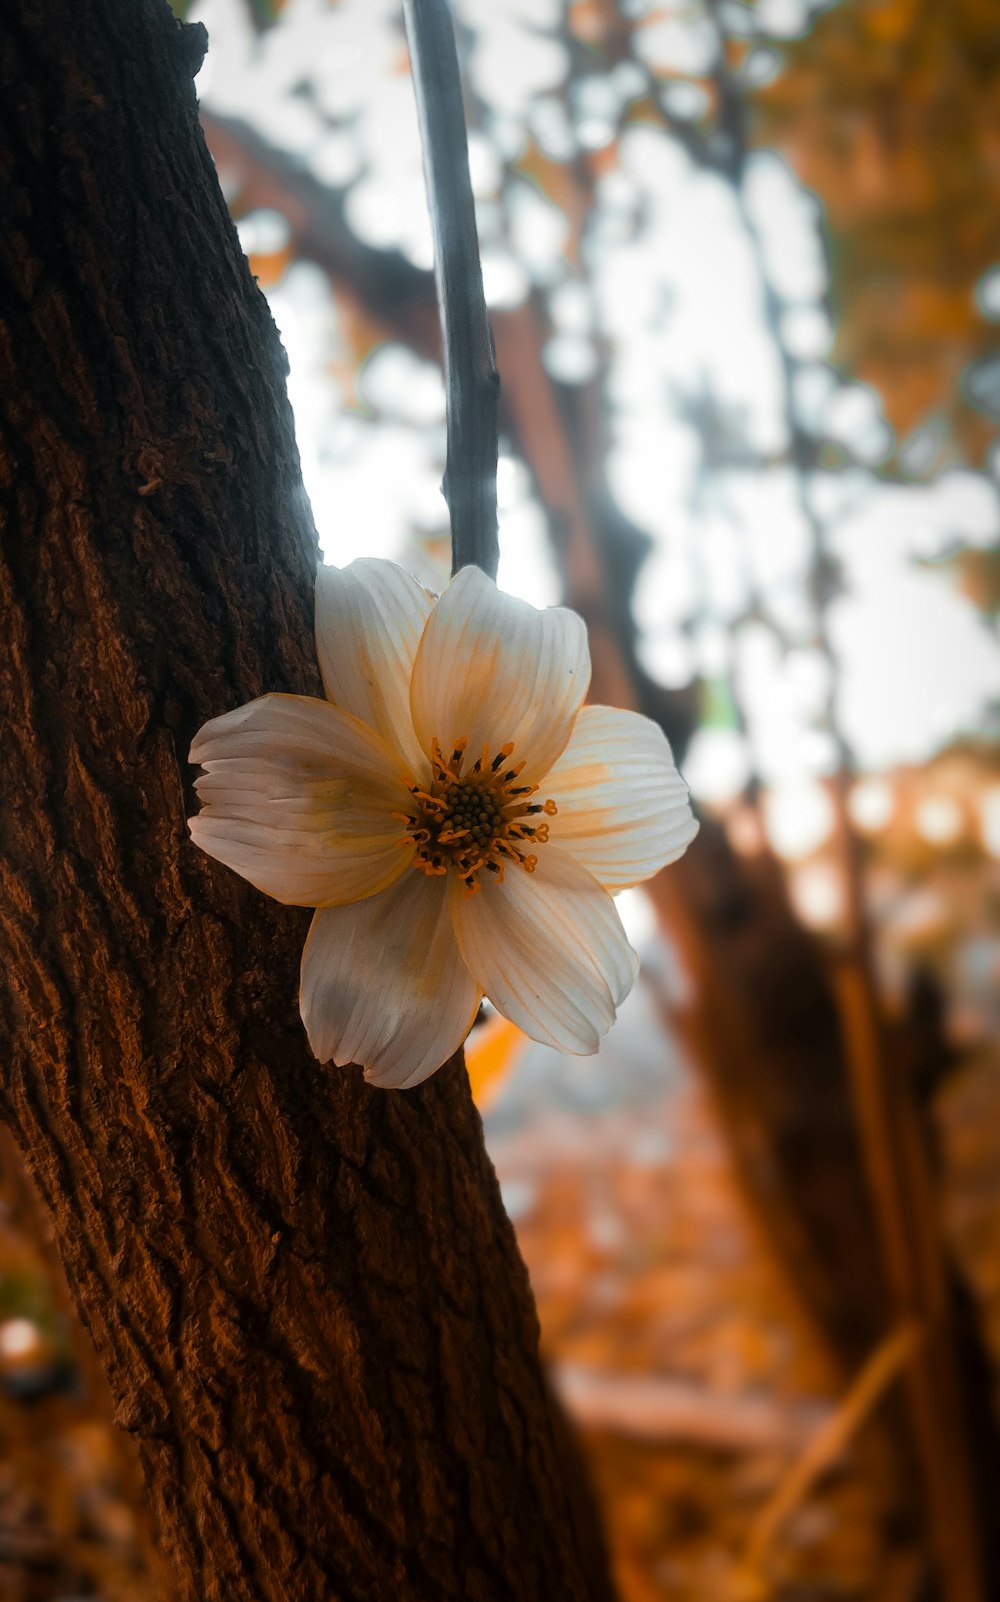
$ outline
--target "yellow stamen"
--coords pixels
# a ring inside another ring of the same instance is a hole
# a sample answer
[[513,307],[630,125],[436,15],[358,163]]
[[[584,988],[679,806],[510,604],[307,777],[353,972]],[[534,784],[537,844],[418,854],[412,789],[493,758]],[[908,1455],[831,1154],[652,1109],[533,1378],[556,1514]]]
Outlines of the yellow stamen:
[[536,847],[549,839],[549,824],[530,821],[538,814],[556,815],[555,802],[529,803],[538,786],[515,784],[525,766],[524,760],[508,767],[515,746],[508,742],[492,753],[488,744],[464,776],[462,770],[469,739],[464,736],[454,742],[450,759],[446,763],[439,739],[431,740],[432,780],[426,789],[411,782],[412,813],[396,814],[407,826],[403,843],[416,846],[414,866],[430,876],[441,876],[452,866],[463,882],[465,896],[476,894],[483,888],[480,875],[485,868],[498,883],[503,883],[505,863],[512,862],[531,874],[537,869],[538,856],[518,848],[522,842]]

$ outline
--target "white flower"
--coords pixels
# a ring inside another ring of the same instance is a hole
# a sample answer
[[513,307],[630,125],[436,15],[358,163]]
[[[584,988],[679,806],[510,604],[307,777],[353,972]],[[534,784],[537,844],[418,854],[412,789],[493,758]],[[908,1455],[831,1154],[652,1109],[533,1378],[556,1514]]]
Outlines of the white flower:
[[361,559],[342,570],[320,567],[316,592],[316,643],[328,700],[270,694],[205,724],[192,745],[191,760],[206,770],[196,783],[203,809],[189,824],[199,847],[281,902],[317,908],[302,958],[300,1006],[312,1050],[321,1062],[361,1063],[371,1083],[395,1088],[416,1085],[449,1059],[466,1037],[483,995],[531,1037],[573,1054],[594,1052],[638,972],[611,895],[645,879],[681,854],[697,830],[666,740],[656,724],[631,712],[582,704],[591,673],[585,627],[578,615],[559,607],[542,611],[500,592],[478,568],[464,568],[437,601],[390,561]]

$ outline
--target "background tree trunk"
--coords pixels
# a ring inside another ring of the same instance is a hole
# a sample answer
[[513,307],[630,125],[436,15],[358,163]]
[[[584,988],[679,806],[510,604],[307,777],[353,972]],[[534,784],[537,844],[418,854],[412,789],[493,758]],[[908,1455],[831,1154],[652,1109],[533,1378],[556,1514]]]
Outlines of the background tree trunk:
[[298,959],[309,914],[269,902],[188,844],[189,740],[202,721],[267,690],[319,693],[311,629],[315,538],[299,474],[278,337],[244,263],[198,128],[193,86],[204,34],[176,24],[162,0],[8,0],[0,27],[0,596],[3,807],[0,811],[2,1107],[54,1217],[69,1286],[107,1373],[120,1424],[137,1438],[172,1588],[179,1600],[587,1598],[606,1595],[598,1544],[565,1459],[540,1372],[532,1298],[483,1143],[460,1056],[415,1092],[388,1094],[311,1060],[296,1009]]

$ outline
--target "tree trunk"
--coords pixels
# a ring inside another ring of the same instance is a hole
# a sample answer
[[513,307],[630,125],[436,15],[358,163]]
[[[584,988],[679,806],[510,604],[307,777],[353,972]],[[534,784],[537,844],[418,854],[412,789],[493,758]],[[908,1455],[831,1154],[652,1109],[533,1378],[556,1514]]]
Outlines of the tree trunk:
[[388,1094],[311,1060],[297,1013],[297,965],[309,914],[270,902],[189,845],[184,818],[194,808],[185,753],[200,723],[267,690],[320,693],[311,629],[316,542],[299,474],[277,335],[244,263],[198,128],[193,85],[204,35],[176,23],[162,0],[8,0],[0,25],[0,570],[3,807],[0,811],[2,1109],[54,1217],[69,1285],[108,1376],[119,1422],[138,1440],[161,1547],[177,1602],[367,1599],[584,1599],[608,1594],[542,1383],[532,1297],[485,1150],[460,1056],[417,1091]]

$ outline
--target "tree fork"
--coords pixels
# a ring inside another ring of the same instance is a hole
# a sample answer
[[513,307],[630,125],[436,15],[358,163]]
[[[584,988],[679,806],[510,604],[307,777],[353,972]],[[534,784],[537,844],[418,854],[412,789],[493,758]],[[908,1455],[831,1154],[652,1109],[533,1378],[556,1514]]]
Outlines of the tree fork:
[[0,26],[0,481],[0,704],[5,803],[0,813],[0,1023],[5,1044],[0,1105],[53,1216],[69,1287],[107,1375],[119,1422],[136,1438],[175,1602],[396,1602],[396,1598],[584,1600],[608,1595],[545,1395],[530,1289],[487,1157],[460,1056],[418,1090],[391,1095],[310,1060],[296,1008],[297,966],[308,915],[271,903],[187,844],[188,741],[204,720],[267,690],[320,693],[311,628],[316,541],[299,474],[278,337],[241,254],[198,128],[192,81],[204,35],[178,26],[162,0],[10,0]]

